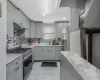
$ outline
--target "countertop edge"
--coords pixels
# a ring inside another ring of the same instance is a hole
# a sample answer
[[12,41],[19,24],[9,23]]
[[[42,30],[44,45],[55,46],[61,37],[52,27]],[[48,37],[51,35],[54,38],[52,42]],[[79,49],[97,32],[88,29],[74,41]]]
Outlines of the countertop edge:
[[48,45],[42,44],[38,44],[32,45],[24,44],[20,46],[23,47],[35,47],[40,46],[40,47],[44,46],[42,47],[48,46],[49,47],[53,46],[56,47],[60,47],[64,45]]
[[80,75],[84,80],[100,80],[100,70],[91,64],[81,57],[76,53],[68,51],[61,51],[61,54],[64,55],[64,56],[71,64],[74,68]]

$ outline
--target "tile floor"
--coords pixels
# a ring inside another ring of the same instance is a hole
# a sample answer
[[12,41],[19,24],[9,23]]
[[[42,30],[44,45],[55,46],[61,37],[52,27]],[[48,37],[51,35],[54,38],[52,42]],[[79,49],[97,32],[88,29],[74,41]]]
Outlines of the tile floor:
[[41,67],[42,62],[36,62],[33,64],[33,68],[31,73],[29,77],[28,76],[28,80],[60,80],[60,62],[57,62],[57,67]]

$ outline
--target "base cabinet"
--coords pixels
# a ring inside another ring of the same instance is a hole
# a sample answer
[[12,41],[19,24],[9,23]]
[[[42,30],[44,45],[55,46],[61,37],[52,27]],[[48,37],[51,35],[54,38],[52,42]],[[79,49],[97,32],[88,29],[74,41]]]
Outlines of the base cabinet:
[[34,48],[35,60],[60,60],[60,53],[61,47],[57,47],[59,46],[56,47],[52,47],[46,46],[47,47],[43,46],[38,46],[37,48],[37,46]]
[[43,60],[55,60],[55,48],[49,47],[44,47],[44,51]]
[[7,65],[7,79],[5,80],[23,80],[23,68],[22,61],[22,57],[19,58],[13,61]]
[[22,68],[18,67],[18,68],[14,70],[9,74],[7,76],[7,80],[23,80],[22,73]]
[[60,55],[61,47],[56,47],[55,51],[56,49],[55,54],[56,60],[60,60]]
[[44,48],[42,47],[35,47],[34,51],[35,53],[35,60],[43,60],[44,50]]
[[15,80],[15,71],[12,71],[11,73],[7,75],[7,80]]

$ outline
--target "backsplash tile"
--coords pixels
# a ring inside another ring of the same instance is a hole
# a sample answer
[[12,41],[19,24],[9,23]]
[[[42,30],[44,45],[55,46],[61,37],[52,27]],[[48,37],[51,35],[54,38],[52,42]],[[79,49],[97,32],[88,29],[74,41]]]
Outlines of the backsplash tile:
[[[7,44],[12,43],[16,43],[16,45],[25,44],[29,43],[29,39],[31,42],[34,41],[38,43],[49,43],[49,40],[45,40],[42,38],[20,38],[16,36],[12,37],[7,37]],[[63,43],[62,42],[61,38],[57,38],[59,41],[59,42]],[[50,40],[50,43],[53,43],[54,40]]]

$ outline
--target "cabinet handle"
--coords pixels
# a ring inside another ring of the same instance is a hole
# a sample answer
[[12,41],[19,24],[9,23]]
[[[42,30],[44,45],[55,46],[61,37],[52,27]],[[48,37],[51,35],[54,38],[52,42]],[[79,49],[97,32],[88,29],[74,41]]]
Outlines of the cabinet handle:
[[44,52],[44,50],[41,51]]
[[51,52],[51,50],[48,50],[48,52]]
[[16,72],[18,69],[15,69]]
[[16,69],[14,70],[17,71],[18,71],[19,67]]

